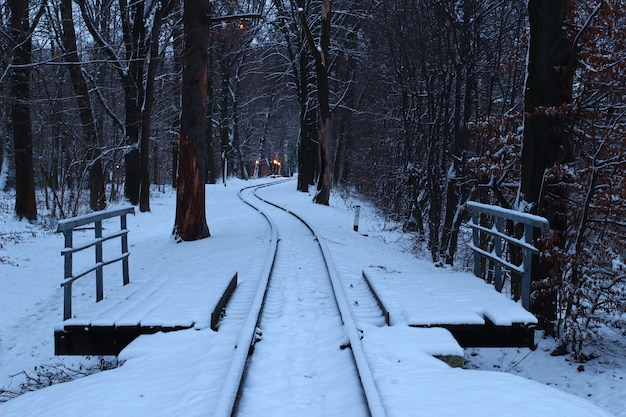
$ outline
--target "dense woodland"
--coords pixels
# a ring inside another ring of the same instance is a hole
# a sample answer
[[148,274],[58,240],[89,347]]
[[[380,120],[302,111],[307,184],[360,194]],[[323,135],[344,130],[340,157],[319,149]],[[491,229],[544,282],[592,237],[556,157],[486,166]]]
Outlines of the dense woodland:
[[[298,174],[298,190],[317,186],[316,203],[329,204],[329,189],[354,190],[369,199],[413,239],[416,248],[440,264],[462,264],[467,215],[464,204],[469,199],[541,215],[550,220],[553,231],[539,240],[544,252],[533,266],[535,311],[562,341],[563,348],[582,360],[584,343],[599,336],[603,329],[626,333],[626,151],[626,2],[622,0],[272,0],[213,1],[9,0],[0,4],[0,115],[1,188],[15,192],[15,214],[29,220],[62,218],[105,208],[108,202],[125,199],[145,212],[150,210],[150,192],[170,185],[190,193],[189,182],[215,183],[230,175],[242,178]],[[206,222],[199,223],[193,239],[210,235]],[[188,213],[196,218],[202,210]]]

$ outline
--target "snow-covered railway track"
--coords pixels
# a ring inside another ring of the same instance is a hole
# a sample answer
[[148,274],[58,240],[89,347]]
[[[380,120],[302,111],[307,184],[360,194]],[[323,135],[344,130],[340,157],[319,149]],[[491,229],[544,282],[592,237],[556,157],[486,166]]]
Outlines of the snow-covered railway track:
[[[301,415],[323,415],[384,416],[384,412],[379,395],[361,345],[360,338],[343,288],[327,250],[310,225],[293,213],[259,197],[255,191],[267,185],[244,188],[240,194],[242,200],[257,210],[266,218],[271,230],[271,244],[261,278],[254,294],[240,294],[241,300],[232,299],[227,308],[226,322],[237,320],[241,329],[236,351],[214,412],[213,416]],[[241,313],[242,308],[237,306],[246,303],[250,313],[244,318]]]

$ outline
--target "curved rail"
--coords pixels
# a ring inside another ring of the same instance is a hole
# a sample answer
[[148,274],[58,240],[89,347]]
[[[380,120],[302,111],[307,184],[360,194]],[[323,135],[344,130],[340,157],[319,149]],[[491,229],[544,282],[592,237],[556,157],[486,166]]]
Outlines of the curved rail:
[[271,205],[295,217],[310,230],[319,246],[329,275],[337,307],[341,315],[341,319],[349,339],[352,355],[361,386],[363,390],[368,408],[371,416],[377,417],[386,415],[381,399],[363,349],[360,338],[346,295],[327,247],[311,225],[299,215],[279,205],[260,197],[257,193],[259,189],[282,183],[290,180],[284,180],[265,184],[246,187],[240,190],[239,196],[242,201],[260,213],[268,222],[271,232],[271,243],[261,277],[248,315],[242,327],[238,340],[235,353],[215,408],[213,415],[222,417],[231,416],[235,413],[239,397],[244,383],[247,366],[250,358],[250,351],[254,344],[270,282],[271,276],[275,263],[279,239],[276,225],[270,216],[260,208],[244,198],[243,193],[247,190],[254,188],[254,196],[263,203]]
[[360,335],[353,317],[351,309],[332,257],[324,241],[307,221],[299,215],[279,205],[259,196],[255,192],[255,196],[265,203],[271,205],[284,211],[295,217],[299,220],[311,231],[319,245],[330,277],[337,304],[345,327],[349,337],[351,349],[370,412],[372,417],[385,416],[386,414],[374,378],[363,349]]
[[272,219],[260,209],[244,199],[242,193],[246,190],[260,186],[256,185],[242,188],[239,193],[239,198],[265,218],[269,225],[271,233],[270,246],[264,267],[247,317],[242,327],[237,343],[235,353],[233,357],[214,411],[214,416],[232,416],[241,387],[250,349],[254,343],[254,338],[261,315],[277,253],[278,241],[277,227]]

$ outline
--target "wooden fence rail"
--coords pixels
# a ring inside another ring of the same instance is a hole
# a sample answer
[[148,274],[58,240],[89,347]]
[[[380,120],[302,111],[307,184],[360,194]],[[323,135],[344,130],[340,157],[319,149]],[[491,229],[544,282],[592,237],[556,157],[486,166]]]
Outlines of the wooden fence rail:
[[[134,206],[124,208],[98,212],[63,220],[58,223],[57,232],[63,232],[65,239],[65,247],[61,253],[64,257],[64,281],[60,284],[64,289],[64,321],[72,317],[72,285],[74,281],[94,271],[96,272],[96,301],[102,300],[104,295],[103,272],[103,267],[110,264],[120,261],[122,262],[123,282],[124,286],[129,283],[128,240],[127,217],[129,213],[135,214]],[[73,254],[85,250],[91,247],[95,247],[95,264],[79,273],[73,274]],[[73,233],[77,227],[85,225],[95,223],[95,236],[93,240],[75,247],[73,245]],[[103,242],[119,237],[121,240],[121,255],[105,260],[103,258]],[[102,220],[120,216],[120,230],[103,236]]]
[[[474,275],[481,278],[481,257],[487,258],[495,262],[494,271],[495,289],[501,291],[504,283],[502,277],[502,267],[518,273],[522,276],[521,289],[521,297],[523,308],[530,309],[531,269],[532,255],[540,252],[533,246],[534,228],[539,229],[542,234],[550,229],[548,220],[542,217],[499,207],[468,201],[467,206],[472,215],[469,225],[473,230],[472,241],[469,246],[474,252]],[[521,264],[516,265],[508,261],[506,254],[502,252],[504,242],[519,247],[523,254]],[[519,238],[506,234],[504,224],[505,219],[517,224],[523,224],[524,230],[523,235]],[[493,244],[493,250],[488,250],[481,242],[481,234],[489,236]],[[492,216],[493,224],[490,228],[481,223],[481,215]]]

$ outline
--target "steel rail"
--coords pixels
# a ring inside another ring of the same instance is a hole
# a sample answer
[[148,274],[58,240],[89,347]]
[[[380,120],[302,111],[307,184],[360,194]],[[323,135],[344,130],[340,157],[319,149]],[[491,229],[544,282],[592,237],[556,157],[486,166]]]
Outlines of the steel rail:
[[[261,186],[257,185],[242,188],[239,193],[239,198],[246,204],[255,210],[266,219],[270,228],[271,242],[266,259],[249,312],[242,326],[235,348],[235,352],[225,379],[213,413],[213,417],[227,417],[233,415],[244,377],[250,349],[254,343],[254,337],[259,323],[271,276],[275,263],[278,245],[278,234],[276,225],[272,219],[259,208],[244,199],[243,192],[252,188],[266,186],[266,184]],[[274,183],[280,183],[285,181],[277,181]]]
[[382,417],[386,416],[386,412],[384,408],[374,379],[373,374],[368,362],[361,342],[361,338],[359,333],[349,304],[347,300],[346,294],[332,257],[324,241],[316,231],[312,225],[301,216],[294,212],[288,209],[257,195],[255,189],[255,196],[265,203],[273,206],[284,211],[298,219],[311,231],[319,245],[330,277],[332,286],[343,323],[349,337],[351,350],[354,359],[360,382],[364,392],[371,417]]
[[372,417],[382,417],[386,415],[372,372],[365,355],[358,330],[340,278],[329,250],[312,225],[299,215],[258,195],[257,191],[263,188],[279,184],[289,180],[285,180],[247,187],[241,190],[239,196],[241,200],[261,214],[269,224],[271,232],[271,244],[261,278],[258,284],[255,296],[248,315],[243,326],[237,343],[236,350],[215,408],[213,416],[218,417],[227,417],[235,414],[241,391],[244,385],[247,368],[250,358],[250,352],[255,342],[255,335],[260,323],[262,313],[276,259],[279,238],[276,225],[270,216],[262,209],[244,198],[243,193],[254,188],[253,194],[259,201],[277,208],[289,214],[297,219],[311,232],[321,251],[325,266],[328,273],[336,304],[345,330],[348,336],[353,359],[358,379],[365,397],[367,407]]
[[348,337],[358,379],[364,394],[368,410],[372,417],[385,417],[386,413],[370,367],[366,357],[358,330],[340,278],[331,255],[326,245],[311,224],[298,214],[262,197],[256,193],[260,189],[279,184],[286,181],[276,181],[270,183],[245,187],[240,191],[239,196],[242,201],[260,213],[266,220],[270,226],[272,236],[270,254],[267,259],[250,311],[241,331],[237,344],[237,348],[213,413],[214,417],[227,417],[235,414],[240,394],[244,384],[250,350],[255,342],[255,334],[259,326],[262,312],[276,258],[279,238],[276,225],[270,216],[260,208],[243,197],[243,192],[252,189],[254,195],[259,201],[277,208],[296,218],[311,232],[321,251],[325,266],[329,276],[336,303],[343,325]]

